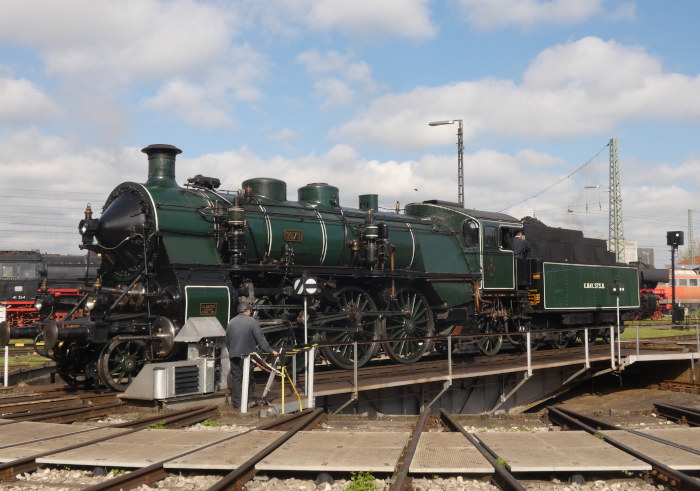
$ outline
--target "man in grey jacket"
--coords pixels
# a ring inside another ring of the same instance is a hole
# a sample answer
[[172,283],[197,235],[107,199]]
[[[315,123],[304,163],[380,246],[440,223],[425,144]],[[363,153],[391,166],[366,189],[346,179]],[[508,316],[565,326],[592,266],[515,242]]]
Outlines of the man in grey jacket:
[[[226,340],[230,361],[230,369],[232,377],[231,396],[233,408],[240,408],[241,404],[243,373],[243,357],[250,354],[259,348],[263,351],[277,356],[278,352],[271,347],[267,341],[257,319],[250,316],[251,310],[250,304],[246,301],[240,301],[238,308],[239,314],[228,322],[226,333]],[[249,406],[252,406],[255,383],[252,366],[249,372],[248,397]]]

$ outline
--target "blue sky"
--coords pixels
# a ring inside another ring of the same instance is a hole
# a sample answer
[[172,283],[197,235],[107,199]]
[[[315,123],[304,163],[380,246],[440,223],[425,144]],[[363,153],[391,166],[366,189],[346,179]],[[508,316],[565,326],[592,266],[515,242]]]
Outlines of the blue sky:
[[355,0],[188,1],[132,0],[2,0],[0,8],[0,249],[35,248],[48,252],[79,253],[77,227],[87,201],[98,211],[110,190],[123,180],[145,181],[147,165],[139,149],[153,143],[170,143],[183,149],[176,172],[179,183],[198,173],[219,177],[226,189],[237,189],[245,178],[268,176],[288,181],[288,199],[296,200],[296,189],[310,182],[328,182],[340,188],[342,205],[355,207],[359,194],[378,193],[385,208],[425,199],[456,200],[456,126],[429,127],[428,121],[451,119],[464,120],[466,207],[507,212],[518,218],[532,214],[549,225],[582,229],[587,236],[608,238],[608,140],[617,138],[621,169],[625,237],[655,250],[657,267],[670,262],[666,230],[688,230],[688,209],[699,215],[700,155],[696,138],[700,121],[700,60],[697,55],[700,4],[692,0],[670,2],[599,0]]

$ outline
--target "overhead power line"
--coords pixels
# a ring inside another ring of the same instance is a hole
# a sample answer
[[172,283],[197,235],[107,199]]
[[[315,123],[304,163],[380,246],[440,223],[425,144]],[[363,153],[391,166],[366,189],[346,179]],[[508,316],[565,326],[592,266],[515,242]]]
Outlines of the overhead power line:
[[516,203],[502,209],[498,212],[503,212],[513,207],[525,202],[538,196],[551,189],[572,176],[581,170],[589,164],[603,152],[609,146],[609,142],[599,151],[593,156],[574,170],[571,173],[555,182],[549,186],[531,196],[528,197]]

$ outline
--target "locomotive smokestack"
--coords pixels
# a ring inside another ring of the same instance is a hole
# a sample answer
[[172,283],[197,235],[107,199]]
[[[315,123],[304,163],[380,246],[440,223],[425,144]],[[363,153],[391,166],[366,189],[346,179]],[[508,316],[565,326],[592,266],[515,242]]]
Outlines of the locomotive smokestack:
[[178,187],[175,178],[175,165],[176,155],[183,153],[180,149],[172,145],[160,144],[155,144],[144,147],[141,151],[147,154],[149,163],[148,178],[146,185],[166,187]]

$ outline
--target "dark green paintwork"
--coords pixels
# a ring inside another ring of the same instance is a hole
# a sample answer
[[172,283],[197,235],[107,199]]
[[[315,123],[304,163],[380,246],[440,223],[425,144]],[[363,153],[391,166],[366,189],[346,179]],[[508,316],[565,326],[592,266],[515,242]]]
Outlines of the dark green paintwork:
[[616,281],[624,285],[625,291],[620,297],[620,308],[639,307],[639,295],[638,272],[637,268],[611,266],[599,266],[577,265],[562,263],[544,263],[543,267],[544,285],[544,309],[587,309],[596,308],[607,309],[616,308],[616,297],[610,294],[608,287]]
[[482,285],[485,290],[498,289],[505,289],[512,290],[515,288],[514,273],[514,256],[512,250],[505,250],[500,247],[500,223],[484,221],[481,222],[482,244]]
[[203,286],[186,286],[186,319],[190,317],[204,317],[215,316],[225,330],[231,315],[230,306],[229,290],[225,287]]

